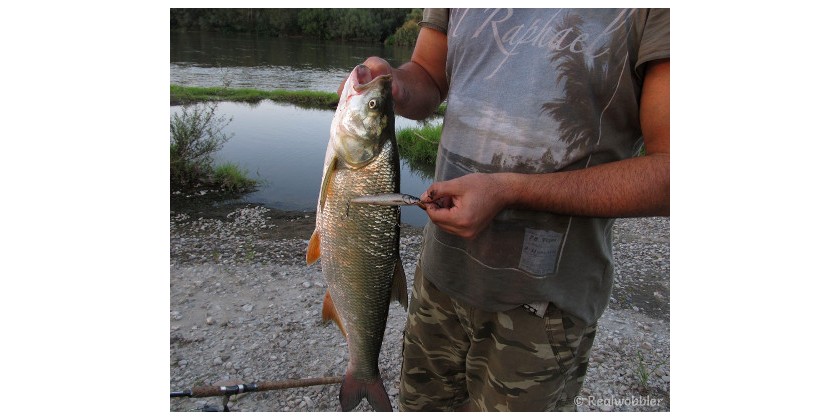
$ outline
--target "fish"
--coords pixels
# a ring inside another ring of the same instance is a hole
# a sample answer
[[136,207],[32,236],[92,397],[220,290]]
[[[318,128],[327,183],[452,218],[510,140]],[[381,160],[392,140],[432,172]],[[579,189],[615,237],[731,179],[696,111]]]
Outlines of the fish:
[[394,193],[392,194],[374,194],[361,196],[351,199],[352,203],[370,204],[374,205],[391,206],[399,206],[416,205],[425,210],[425,203],[419,198],[408,194]]
[[393,411],[379,371],[378,361],[390,305],[395,300],[407,309],[408,296],[405,273],[399,252],[400,207],[357,204],[351,201],[356,197],[377,194],[395,194],[399,188],[399,161],[394,124],[395,120],[390,75],[381,75],[370,80],[370,70],[360,64],[350,73],[340,97],[330,128],[330,136],[326,151],[316,218],[316,226],[307,247],[306,261],[309,266],[319,260],[328,286],[321,312],[323,320],[335,322],[348,343],[349,361],[339,393],[339,400],[342,411],[351,411],[365,398],[375,411]]

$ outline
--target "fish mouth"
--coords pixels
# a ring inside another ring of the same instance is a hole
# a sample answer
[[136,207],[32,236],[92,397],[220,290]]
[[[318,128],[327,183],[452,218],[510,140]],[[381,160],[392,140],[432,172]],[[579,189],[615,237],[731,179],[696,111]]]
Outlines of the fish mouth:
[[370,69],[366,66],[362,64],[355,67],[351,73],[350,81],[354,91],[358,93],[364,92],[372,86],[379,84],[380,80],[390,81],[392,79],[392,75],[388,74],[379,75],[372,79],[371,76]]

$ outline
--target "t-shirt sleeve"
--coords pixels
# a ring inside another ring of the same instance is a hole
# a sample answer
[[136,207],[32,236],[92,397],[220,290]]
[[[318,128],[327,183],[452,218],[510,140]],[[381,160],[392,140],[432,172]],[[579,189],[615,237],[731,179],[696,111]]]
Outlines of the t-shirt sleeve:
[[670,9],[651,9],[649,12],[642,28],[638,57],[635,68],[638,73],[643,74],[646,63],[651,61],[670,57]]
[[422,19],[419,23],[419,26],[436,30],[445,34],[447,33],[449,14],[449,9],[424,8]]

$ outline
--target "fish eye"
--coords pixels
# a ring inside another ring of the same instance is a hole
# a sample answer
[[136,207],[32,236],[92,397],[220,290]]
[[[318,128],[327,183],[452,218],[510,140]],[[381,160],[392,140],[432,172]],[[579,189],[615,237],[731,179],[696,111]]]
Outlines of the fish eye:
[[368,103],[369,110],[370,109],[374,109],[377,107],[378,103],[377,99],[371,99]]

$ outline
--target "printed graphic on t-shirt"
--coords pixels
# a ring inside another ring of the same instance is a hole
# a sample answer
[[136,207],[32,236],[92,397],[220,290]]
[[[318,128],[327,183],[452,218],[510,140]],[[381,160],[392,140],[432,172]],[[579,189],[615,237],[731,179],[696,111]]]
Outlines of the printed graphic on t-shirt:
[[[530,173],[559,171],[571,165],[589,166],[589,157],[600,148],[612,147],[619,141],[626,143],[627,135],[640,137],[639,128],[627,130],[625,117],[617,122],[606,115],[610,113],[634,114],[636,105],[626,103],[637,99],[629,81],[627,40],[635,10],[603,10],[595,9],[548,11],[521,9],[460,9],[452,11],[448,36],[451,49],[447,66],[451,81],[449,105],[442,141],[444,152],[468,157],[478,165],[491,165],[499,170]],[[629,151],[633,144],[632,140],[625,148]]]

